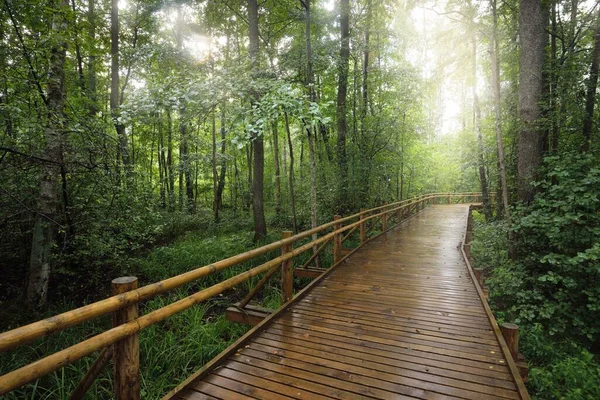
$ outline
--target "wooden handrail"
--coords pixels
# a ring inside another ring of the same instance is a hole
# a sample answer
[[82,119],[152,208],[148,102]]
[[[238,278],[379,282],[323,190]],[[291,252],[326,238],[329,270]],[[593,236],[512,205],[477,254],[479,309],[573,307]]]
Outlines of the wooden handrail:
[[[0,334],[0,352],[6,351],[50,334],[115,311],[128,305],[152,298],[158,295],[177,288],[213,273],[249,260],[293,243],[334,226],[337,223],[333,221],[297,234],[287,239],[282,239],[238,255],[233,256],[156,283],[93,303],[22,327]],[[337,222],[344,223],[358,217],[361,213],[357,213],[341,219]],[[373,212],[381,209],[385,206],[380,206],[367,211]],[[401,205],[413,199],[393,203],[395,205]]]
[[[74,362],[83,357],[104,348],[145,328],[221,293],[277,266],[321,244],[325,244],[336,236],[341,237],[344,232],[351,231],[370,220],[375,220],[392,212],[405,209],[421,202],[448,194],[428,194],[363,211],[319,226],[295,235],[196,269],[174,277],[121,294],[0,334],[0,352],[5,351],[30,342],[36,339],[140,302],[213,273],[254,258],[285,246],[289,249],[295,242],[335,226],[339,228],[269,261],[189,296],[85,340],[65,349],[8,373],[0,377],[0,395],[4,394],[49,373]],[[476,193],[450,194],[452,196],[479,195]]]

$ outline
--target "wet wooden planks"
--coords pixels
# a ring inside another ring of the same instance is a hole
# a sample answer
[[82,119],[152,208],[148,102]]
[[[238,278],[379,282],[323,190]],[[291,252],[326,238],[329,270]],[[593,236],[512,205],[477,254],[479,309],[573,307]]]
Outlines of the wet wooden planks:
[[417,398],[428,399],[519,399],[520,395],[495,334],[459,250],[466,223],[468,205],[438,205],[428,209],[398,229],[393,230],[368,244],[321,280],[285,310],[261,325],[238,346],[193,379],[172,396],[179,399],[308,399],[347,399],[366,398],[389,399]]

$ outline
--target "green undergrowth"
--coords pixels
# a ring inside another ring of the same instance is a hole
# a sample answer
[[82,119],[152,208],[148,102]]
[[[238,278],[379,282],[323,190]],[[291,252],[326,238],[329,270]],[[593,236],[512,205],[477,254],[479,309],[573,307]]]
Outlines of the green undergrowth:
[[[244,297],[260,278],[258,276],[208,301],[192,307],[140,332],[141,378],[142,397],[150,399],[159,398],[249,330],[246,326],[228,321],[224,316],[225,308]],[[253,243],[251,232],[247,231],[211,236],[197,231],[187,233],[170,245],[155,248],[144,257],[132,258],[123,273],[138,276],[142,285],[168,278],[279,239],[282,233],[274,231],[260,243]],[[74,344],[110,328],[110,317],[106,316],[66,330],[4,354],[0,358],[0,375]],[[95,353],[7,395],[5,399],[66,399],[97,357]],[[222,281],[269,260],[281,254],[278,250],[226,269],[141,304],[139,314],[145,314]],[[275,309],[281,305],[280,276],[276,273],[255,299],[259,305]],[[90,390],[87,399],[112,399],[112,365],[109,365]],[[37,318],[46,317],[75,308],[75,304],[65,302],[61,307],[53,306]],[[305,286],[311,280],[297,278],[295,282],[296,291]],[[13,328],[26,322],[27,316],[14,321],[8,328]],[[298,266],[309,257],[304,253],[293,261]],[[330,255],[324,255],[325,262],[330,259]],[[108,286],[111,277],[106,277]]]
[[506,322],[516,322],[520,327],[520,348],[530,367],[528,389],[533,398],[546,400],[565,399],[574,400],[600,399],[600,365],[597,354],[593,354],[591,345],[580,337],[576,331],[558,333],[552,330],[551,321],[545,318],[548,309],[555,306],[555,299],[538,294],[535,282],[532,282],[532,272],[521,263],[509,260],[508,253],[508,224],[503,221],[485,223],[481,214],[474,212],[474,238],[470,245],[475,267],[484,269],[486,276],[486,284],[490,290],[490,305],[499,323]]

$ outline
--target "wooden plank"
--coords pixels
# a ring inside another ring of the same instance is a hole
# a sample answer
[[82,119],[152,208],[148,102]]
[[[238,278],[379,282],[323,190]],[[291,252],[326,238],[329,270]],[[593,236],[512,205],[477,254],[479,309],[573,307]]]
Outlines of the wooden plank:
[[[216,395],[216,397],[227,399],[236,398],[239,396],[249,397],[254,399],[277,400],[287,400],[292,397],[281,395],[265,388],[248,384],[245,383],[236,379],[233,379],[222,374],[220,375],[213,373],[206,378],[203,382],[199,382],[193,386],[193,389],[202,392],[204,383],[208,383],[218,387],[222,390],[227,390],[227,393]],[[237,375],[236,378],[240,378]]]
[[296,268],[294,271],[295,276],[298,277],[303,277],[310,278],[314,279],[319,277],[321,275],[326,271],[326,269],[318,268]]
[[266,318],[273,313],[273,310],[248,304],[243,308],[238,307],[240,306],[235,305],[227,308],[226,313],[226,317],[229,321],[246,324],[247,325],[254,326],[260,323]]
[[426,372],[414,371],[394,366],[386,366],[359,359],[358,365],[353,359],[342,356],[338,354],[333,357],[328,357],[318,353],[307,354],[286,350],[276,350],[270,347],[253,344],[248,348],[244,349],[242,356],[246,355],[261,359],[273,359],[272,354],[274,354],[282,360],[293,360],[301,365],[308,364],[316,364],[320,366],[362,376],[386,381],[386,382],[403,384],[413,388],[436,391],[440,393],[476,400],[480,398],[490,398],[485,395],[496,395],[506,398],[519,398],[515,391],[502,388],[489,386],[447,377],[442,377]]

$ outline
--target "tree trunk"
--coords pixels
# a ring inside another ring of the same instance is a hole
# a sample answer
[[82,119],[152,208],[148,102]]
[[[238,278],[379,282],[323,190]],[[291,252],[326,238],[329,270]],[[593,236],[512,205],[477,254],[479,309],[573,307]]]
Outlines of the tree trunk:
[[542,160],[543,132],[539,124],[541,113],[540,101],[542,100],[543,82],[544,50],[547,42],[545,14],[542,3],[538,0],[520,0],[519,29],[521,47],[520,60],[519,89],[519,112],[520,122],[518,148],[518,199],[525,203],[530,203],[534,196],[534,188],[532,184],[535,179],[537,170]]
[[176,206],[175,201],[175,192],[174,188],[175,182],[174,170],[173,159],[173,152],[172,129],[172,122],[171,113],[170,109],[167,109],[167,161],[166,165],[167,169],[168,189],[169,207],[171,211],[174,211]]
[[[493,23],[492,40],[490,45],[491,49],[492,85],[494,99],[495,125],[497,149],[498,171],[500,181],[504,214],[507,219],[510,219],[509,205],[508,200],[508,189],[504,159],[504,154],[502,134],[501,113],[500,71],[499,56],[499,47],[497,33],[497,15],[496,0],[491,0],[492,11],[493,15]],[[497,201],[500,204],[499,198]]]
[[[311,228],[315,228],[318,224],[317,217],[317,199],[316,176],[315,143],[317,129],[312,123],[307,129],[306,127],[309,150],[310,174],[311,190],[310,188],[311,220]],[[305,83],[309,96],[309,101],[314,102],[316,98],[314,85],[312,52],[311,33],[311,9],[310,0],[302,0],[305,7],[305,34],[307,65]],[[320,268],[320,258],[316,255],[315,262],[316,266]],[[318,247],[314,246],[312,251],[317,255]],[[312,237],[313,240],[317,240],[318,236],[316,232]],[[306,121],[302,121],[303,125],[306,125]],[[315,134],[313,137],[313,131]]]
[[188,213],[194,213],[195,211],[194,184],[192,174],[192,168],[189,155],[189,137],[190,133],[186,106],[182,105],[180,109],[180,127],[181,153],[180,155],[182,168],[185,181],[185,186],[187,207]]
[[95,57],[96,28],[95,0],[88,0],[88,34],[91,45],[90,54],[88,60],[88,77],[87,90],[90,104],[89,107],[89,115],[94,116],[98,111],[97,97],[96,80],[96,55]]
[[274,158],[275,180],[275,212],[278,217],[281,213],[281,188],[280,165],[279,159],[278,124],[275,120],[272,125],[273,129],[273,142]]
[[552,116],[550,120],[551,127],[550,150],[554,152],[558,150],[559,132],[559,121],[560,117],[559,108],[557,107],[558,89],[558,74],[559,76],[557,58],[557,42],[556,38],[557,34],[557,2],[553,0],[551,11],[551,44],[550,59],[551,57],[550,72],[551,79],[550,86],[550,94],[549,109]]
[[226,171],[226,160],[225,156],[226,144],[225,112],[223,107],[221,111],[221,125],[220,129],[221,133],[221,146],[220,150],[221,156],[221,164],[220,173],[216,190],[215,198],[213,207],[214,211],[215,221],[218,221],[219,215],[219,211],[222,206],[222,199],[225,185]]
[[341,32],[340,43],[340,51],[338,79],[337,105],[336,110],[338,136],[337,139],[337,150],[339,173],[338,200],[338,211],[343,214],[348,208],[347,200],[348,188],[348,169],[346,149],[347,124],[346,117],[347,85],[349,65],[349,27],[350,7],[349,0],[340,0],[340,28]]
[[127,146],[127,141],[125,127],[120,120],[120,78],[119,71],[120,65],[119,56],[119,11],[118,6],[119,0],[111,0],[111,82],[110,105],[111,115],[117,134],[118,141],[117,150],[117,170],[120,175],[120,170],[119,166],[121,161],[127,170],[129,161]]
[[287,113],[284,114],[285,120],[285,124],[288,142],[289,150],[289,157],[290,161],[289,170],[289,179],[290,201],[290,205],[292,216],[292,221],[293,229],[294,233],[298,233],[298,229],[296,213],[295,205],[294,182],[294,158],[293,147],[290,128],[289,123],[289,118]]
[[484,147],[481,126],[481,114],[479,105],[476,85],[477,79],[477,47],[476,38],[474,36],[472,42],[472,56],[473,60],[472,69],[472,77],[473,81],[472,85],[473,107],[473,126],[476,133],[477,141],[477,152],[479,167],[479,175],[481,187],[484,215],[488,221],[491,217],[491,208],[489,198],[488,187],[485,164]]
[[[252,181],[252,198],[254,222],[254,241],[258,240],[266,236],[267,232],[264,210],[263,192],[264,190],[264,139],[262,134],[253,134],[253,167],[254,173]],[[258,9],[257,0],[247,0],[248,10],[249,34],[249,54],[252,72],[255,76],[258,71],[259,67],[259,38]],[[258,100],[258,93],[253,100],[254,101]]]
[[213,204],[213,213],[215,222],[219,221],[219,214],[217,197],[218,185],[217,157],[217,151],[216,128],[216,118],[213,111],[212,120],[212,127],[211,131],[212,145],[212,153],[211,162],[212,168],[213,190],[213,197],[214,195]]
[[53,241],[53,232],[57,208],[57,183],[60,167],[63,163],[64,144],[66,139],[64,107],[65,99],[65,64],[67,48],[66,37],[60,33],[67,29],[66,14],[69,5],[68,0],[62,0],[56,7],[52,23],[52,31],[57,40],[50,49],[50,64],[46,90],[48,119],[45,129],[45,143],[44,158],[50,162],[43,163],[42,176],[40,182],[40,190],[37,200],[37,207],[32,237],[27,292],[27,298],[30,303],[40,307],[46,305],[48,290],[48,284],[51,272],[50,258]]
[[363,129],[363,136],[365,132],[365,127],[369,104],[368,82],[369,64],[369,58],[370,32],[370,28],[372,16],[372,11],[371,0],[367,0],[365,35],[365,47],[363,53],[363,71],[362,94],[362,98],[361,123],[362,131]]
[[592,127],[595,104],[600,58],[600,8],[597,20],[594,41],[594,47],[592,55],[589,78],[587,85],[586,102],[583,129],[583,137],[584,141],[581,148],[583,152],[589,152],[592,138]]
[[158,146],[158,156],[159,175],[160,185],[159,190],[160,202],[161,208],[166,209],[166,189],[165,191],[167,173],[166,168],[166,163],[164,149],[164,138],[163,134],[162,113],[159,113],[158,128],[159,141]]

